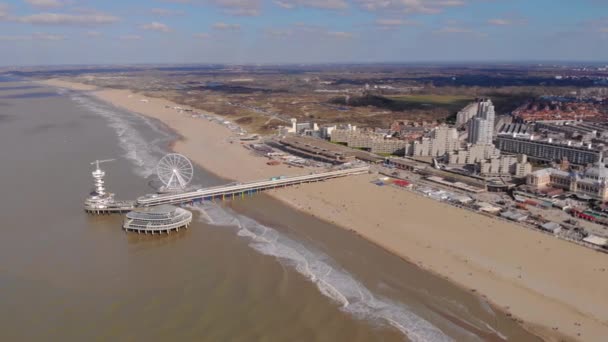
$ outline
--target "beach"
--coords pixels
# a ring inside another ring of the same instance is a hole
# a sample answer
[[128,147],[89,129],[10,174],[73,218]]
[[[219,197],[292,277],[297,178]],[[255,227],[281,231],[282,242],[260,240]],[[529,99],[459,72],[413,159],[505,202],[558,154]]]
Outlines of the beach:
[[[376,176],[362,175],[268,192],[274,197],[302,211],[347,229],[399,256],[478,294],[522,322],[525,327],[547,340],[558,340],[564,337],[575,340],[603,341],[608,333],[608,295],[606,288],[608,281],[608,256],[519,226],[460,209],[402,190],[390,187],[380,187],[372,183]],[[229,129],[223,125],[200,118],[195,118],[188,112],[179,113],[172,107],[179,106],[163,99],[149,98],[126,90],[104,89],[56,80],[44,81],[48,85],[86,91],[114,105],[161,121],[183,137],[172,146],[174,150],[185,155],[202,167],[228,180],[251,181],[275,176],[307,173],[309,170],[282,165],[268,166],[265,159],[257,156],[243,146]]]

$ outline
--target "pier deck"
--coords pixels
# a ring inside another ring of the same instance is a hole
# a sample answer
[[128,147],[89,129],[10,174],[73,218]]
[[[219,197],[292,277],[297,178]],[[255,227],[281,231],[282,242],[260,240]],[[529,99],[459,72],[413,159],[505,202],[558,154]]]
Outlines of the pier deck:
[[178,194],[167,194],[143,196],[137,199],[137,206],[144,207],[165,204],[176,204],[209,200],[234,198],[238,196],[243,196],[261,191],[307,183],[316,182],[350,175],[361,174],[369,172],[369,166],[306,175],[301,176],[287,177],[241,184],[223,186],[197,190]]
[[105,205],[101,205],[94,203],[85,203],[84,209],[87,213],[91,214],[100,215],[104,214],[125,213],[132,211],[136,206],[136,201],[117,201]]

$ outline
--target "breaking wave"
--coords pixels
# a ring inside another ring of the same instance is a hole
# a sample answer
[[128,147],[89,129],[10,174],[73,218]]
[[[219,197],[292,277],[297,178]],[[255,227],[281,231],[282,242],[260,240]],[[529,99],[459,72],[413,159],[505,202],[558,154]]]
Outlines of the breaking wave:
[[321,293],[339,304],[342,310],[358,318],[390,325],[402,332],[409,339],[413,341],[451,341],[452,339],[429,322],[413,313],[405,306],[387,299],[374,296],[371,292],[346,271],[334,265],[328,256],[289,238],[272,228],[265,226],[250,218],[238,214],[227,208],[211,203],[205,203],[190,209],[201,212],[201,220],[211,225],[236,227],[238,235],[249,239],[251,247],[262,254],[276,257],[282,263],[292,267],[315,284]]
[[[155,173],[156,164],[161,156],[166,152],[160,147],[165,145],[175,138],[172,134],[161,129],[147,118],[137,114],[124,111],[80,93],[76,92],[69,92],[70,98],[80,106],[91,112],[99,115],[107,120],[109,125],[115,132],[119,141],[119,145],[124,151],[123,156],[132,162],[134,166],[134,172],[140,176],[146,178]],[[145,124],[154,130],[158,138],[151,141],[147,141],[138,130],[137,125]]]

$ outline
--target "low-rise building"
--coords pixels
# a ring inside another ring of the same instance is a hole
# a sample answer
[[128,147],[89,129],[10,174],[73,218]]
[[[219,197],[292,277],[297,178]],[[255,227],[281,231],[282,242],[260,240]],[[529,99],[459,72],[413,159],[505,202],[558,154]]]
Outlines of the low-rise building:
[[390,129],[390,133],[396,135],[402,139],[410,141],[422,138],[431,129],[437,125],[434,123],[430,123],[424,122],[420,123],[401,120],[396,120],[391,124]]
[[513,137],[524,138],[529,138],[533,133],[533,128],[529,125],[521,123],[510,123],[506,124],[502,124],[498,130],[498,136],[503,136],[505,135]]
[[330,139],[333,131],[337,128],[334,124],[333,126],[325,126],[321,128],[321,138],[326,139]]
[[424,157],[439,157],[456,150],[460,148],[460,143],[457,130],[446,125],[441,125],[432,130],[429,137],[422,138],[421,140],[412,142],[410,148],[405,152],[409,152],[408,155]]
[[384,154],[392,154],[403,155],[408,144],[406,141],[386,136],[385,134],[368,131],[363,131],[357,130],[356,126],[350,126],[347,128],[337,128],[332,131],[330,140],[333,142],[346,144],[348,147],[362,149],[366,150],[373,153]]
[[319,126],[315,123],[311,122],[301,122],[299,123],[297,119],[293,118],[289,121],[291,121],[291,126],[279,126],[279,135],[283,135],[291,133],[292,134],[299,134],[311,136],[315,135],[314,132],[320,132]]
[[519,155],[518,158],[517,162],[514,167],[514,176],[520,178],[525,177],[529,174],[532,173],[533,167],[532,169],[532,164],[527,161],[527,156],[525,155]]
[[502,156],[481,161],[478,165],[481,176],[514,176],[520,178],[525,176],[532,172],[532,165],[527,162],[527,156],[523,155],[513,156],[515,155],[502,155]]
[[387,164],[392,167],[403,170],[410,171],[420,171],[424,169],[424,166],[421,166],[418,162],[411,160],[403,158],[397,157],[391,157],[386,160]]
[[608,239],[606,238],[593,235],[589,235],[582,240],[585,242],[591,244],[595,246],[604,248],[608,247]]
[[501,216],[502,217],[515,222],[524,222],[528,217],[528,215],[513,211],[507,211],[500,214]]
[[539,228],[543,230],[554,234],[558,234],[561,230],[561,225],[555,222],[548,222],[539,226]]
[[551,168],[544,169],[536,171],[528,175],[526,180],[526,184],[538,190],[544,190],[548,188],[559,188],[576,194],[584,198],[591,198],[603,201],[608,200],[608,171],[605,167],[603,160],[594,166],[581,173],[573,171],[569,172]]
[[526,103],[513,111],[513,116],[519,120],[524,122],[547,121],[600,121],[605,120],[605,115],[601,109],[601,105],[594,101],[574,99],[575,98],[549,97],[544,98]]
[[340,164],[354,161],[355,159],[356,152],[343,146],[332,144],[324,140],[290,134],[278,140],[278,147],[292,154],[329,163]]
[[451,165],[460,165],[475,164],[488,159],[497,158],[500,156],[500,151],[493,145],[468,145],[465,149],[454,151],[448,154],[448,163]]

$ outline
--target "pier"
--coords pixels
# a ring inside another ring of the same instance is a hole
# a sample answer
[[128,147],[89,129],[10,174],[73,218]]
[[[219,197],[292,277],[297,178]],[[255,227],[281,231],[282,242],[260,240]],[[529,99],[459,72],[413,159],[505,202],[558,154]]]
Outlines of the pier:
[[151,234],[169,233],[183,228],[187,228],[192,219],[192,213],[185,209],[173,205],[192,204],[206,201],[234,199],[252,195],[262,191],[322,181],[352,175],[369,173],[369,166],[357,167],[290,177],[280,176],[265,180],[243,183],[236,183],[188,191],[184,190],[192,179],[193,169],[192,165],[186,157],[178,154],[169,154],[162,158],[157,167],[158,176],[164,185],[161,189],[171,191],[167,193],[161,192],[140,197],[136,200],[116,200],[114,194],[105,190],[105,172],[100,169],[100,164],[113,161],[113,159],[103,160],[96,160],[90,164],[97,166],[92,173],[94,181],[94,189],[84,201],[84,208],[87,213],[97,215],[119,213],[127,213],[123,223],[123,229],[128,232]]
[[352,175],[368,173],[370,168],[366,166],[360,167],[299,176],[287,177],[278,177],[267,180],[202,189],[176,194],[156,194],[144,196],[137,199],[137,206],[144,207],[166,204],[182,204],[206,201],[207,200],[223,200],[236,198],[254,194],[262,191],[302,184],[316,182]]
[[95,202],[89,201],[85,202],[84,211],[90,214],[99,215],[121,213],[127,213],[133,210],[136,205],[136,201],[130,201],[126,200],[124,201],[113,201],[106,203]]
[[96,165],[96,169],[92,173],[94,181],[94,189],[85,200],[84,207],[86,213],[98,215],[129,212],[135,208],[136,202],[132,201],[116,200],[113,193],[106,192],[104,177],[105,177],[105,172],[100,169],[100,164],[103,163],[114,161],[114,159],[109,159],[105,160],[97,160],[91,163],[92,165]]
[[160,234],[164,233],[168,234],[173,231],[178,232],[180,228],[187,228],[191,222],[192,218],[192,213],[188,210],[170,205],[159,205],[161,206],[148,207],[135,209],[127,214],[123,224],[123,229],[128,232],[134,232],[148,234]]

